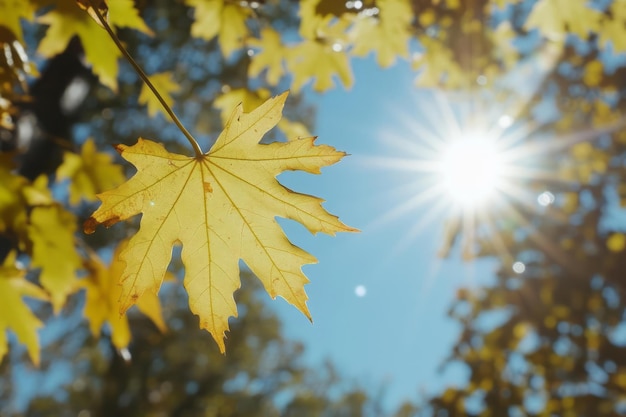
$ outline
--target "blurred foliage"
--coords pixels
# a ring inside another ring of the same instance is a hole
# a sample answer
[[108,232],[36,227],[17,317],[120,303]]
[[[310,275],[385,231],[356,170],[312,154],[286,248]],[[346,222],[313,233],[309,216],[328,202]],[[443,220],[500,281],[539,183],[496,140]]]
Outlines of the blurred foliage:
[[[7,417],[28,416],[37,417],[92,416],[172,416],[346,416],[370,415],[380,409],[379,403],[353,384],[341,379],[330,364],[314,369],[305,366],[302,360],[303,346],[283,338],[280,323],[275,315],[261,298],[261,287],[253,276],[244,275],[245,285],[236,296],[241,314],[229,333],[227,355],[221,354],[208,333],[198,328],[197,319],[188,314],[184,291],[176,284],[170,284],[163,303],[169,331],[162,332],[144,316],[130,314],[129,320],[133,331],[133,342],[125,349],[120,350],[97,334],[93,336],[84,326],[72,327],[72,317],[80,316],[81,302],[77,297],[72,298],[62,320],[63,325],[43,353],[40,369],[26,371],[15,361],[6,361],[0,369],[0,414]],[[24,378],[43,389],[29,390]],[[27,403],[27,410],[18,410],[19,403]]]
[[[465,366],[469,379],[418,406],[406,404],[396,415],[461,416],[626,416],[626,319],[623,276],[626,245],[622,208],[626,203],[623,114],[626,103],[626,0],[365,0],[361,1],[301,0],[230,1],[224,0],[138,0],[133,4],[144,20],[113,21],[126,45],[149,74],[163,74],[164,89],[171,93],[177,111],[206,144],[213,140],[229,107],[236,101],[253,104],[282,89],[326,91],[338,84],[348,89],[354,82],[351,66],[355,58],[373,55],[383,68],[405,60],[415,69],[415,86],[462,92],[462,97],[489,103],[521,102],[514,111],[517,123],[534,126],[525,142],[548,149],[532,162],[546,171],[540,178],[526,179],[523,185],[536,194],[548,189],[555,201],[543,208],[513,199],[507,210],[479,219],[477,238],[462,243],[466,257],[494,257],[500,261],[496,282],[486,287],[461,289],[449,313],[463,328],[449,361]],[[0,1],[0,149],[5,152],[0,169],[0,255],[18,249],[22,263],[5,267],[13,276],[35,278],[37,268],[53,270],[59,266],[37,260],[36,220],[43,212],[60,226],[74,215],[80,223],[89,209],[86,203],[71,208],[67,201],[53,199],[42,189],[55,182],[35,179],[54,173],[65,152],[78,153],[78,145],[91,135],[100,149],[110,142],[131,143],[139,136],[160,138],[175,152],[180,145],[177,131],[142,97],[138,78],[118,58],[117,51],[105,55],[89,32],[69,33],[83,39],[55,36],[64,19],[78,19],[86,25],[94,24],[85,14],[77,15],[68,0]],[[301,94],[290,101],[287,121],[275,137],[307,136],[314,114]],[[88,258],[84,246],[99,250],[124,237],[125,231],[115,230],[92,237],[77,236],[64,250]],[[92,88],[79,109],[63,110],[60,105],[64,90],[79,76]],[[295,397],[283,408],[285,415],[319,415],[328,408],[304,395]],[[173,333],[159,334],[146,321],[133,336],[150,347],[144,332],[162,341]],[[540,79],[506,78],[529,66],[542,68]],[[461,228],[452,220],[444,255],[453,247]],[[20,125],[35,115],[39,136],[29,137]],[[355,408],[366,400],[358,389],[344,397]],[[72,298],[72,286],[64,286],[57,296],[57,307]],[[99,361],[102,373],[120,359],[110,353]],[[62,52],[36,69],[32,59],[36,51],[46,57]],[[360,415],[352,409],[338,405],[330,415]],[[135,358],[141,357],[140,343],[130,346]],[[65,399],[41,399],[40,408]],[[161,391],[161,385],[142,389],[146,393]],[[512,270],[515,262],[524,264],[523,273]],[[5,155],[8,150],[19,156],[13,163]],[[130,2],[109,0],[128,10]],[[2,381],[5,396],[14,389]],[[94,74],[79,64],[85,58]],[[75,392],[72,397],[85,400],[86,396]],[[154,118],[146,126],[146,111]],[[85,349],[102,343],[91,340]],[[76,277],[82,268],[72,267]]]

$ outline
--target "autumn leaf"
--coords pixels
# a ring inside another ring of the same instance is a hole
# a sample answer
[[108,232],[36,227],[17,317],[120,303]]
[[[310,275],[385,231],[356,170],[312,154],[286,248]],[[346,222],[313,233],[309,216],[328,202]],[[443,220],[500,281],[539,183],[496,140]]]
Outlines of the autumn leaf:
[[420,70],[415,82],[418,87],[436,87],[442,85],[451,88],[459,87],[464,83],[463,72],[453,57],[452,51],[440,42],[435,39],[425,36],[421,36],[419,40],[424,49],[423,53],[414,57],[412,65],[413,69]]
[[409,42],[412,36],[410,26],[413,19],[413,14],[410,2],[406,0],[379,0],[375,3],[380,12],[377,16],[358,15],[350,32],[353,44],[352,53],[356,56],[367,56],[371,51],[376,51],[378,64],[383,67],[389,67],[394,63],[397,57],[407,58]]
[[81,200],[92,201],[97,201],[96,194],[103,191],[110,189],[122,183],[125,179],[123,171],[121,166],[113,163],[111,155],[103,152],[98,152],[92,138],[88,138],[82,146],[80,155],[70,152],[65,153],[63,162],[56,171],[58,181],[69,179],[69,200],[70,204],[74,205],[78,204]]
[[28,184],[28,180],[21,176],[14,174],[8,166],[8,161],[0,159],[0,233],[20,233],[25,231],[27,219],[27,205],[21,193],[22,189]]
[[[271,94],[269,90],[265,89],[261,89],[254,91],[243,88],[233,89],[217,97],[214,101],[214,106],[220,110],[220,116],[223,124],[226,124],[231,114],[231,110],[239,104],[242,104],[244,112],[249,112],[262,104],[266,100],[270,98]],[[303,123],[291,121],[284,117],[277,123],[277,128],[284,133],[285,137],[289,140],[301,137],[307,137],[311,135],[307,128]]]
[[14,332],[21,343],[25,344],[30,357],[35,365],[39,365],[40,358],[39,349],[39,342],[37,332],[43,325],[24,302],[22,297],[29,297],[41,300],[48,300],[47,294],[40,288],[25,279],[26,270],[16,267],[16,252],[11,252],[0,267],[0,294],[2,294],[2,301],[0,305],[0,363],[8,351],[8,343],[6,332],[10,329]]
[[599,30],[599,42],[605,49],[610,42],[613,48],[613,52],[617,54],[626,52],[626,38],[625,34],[626,16],[626,0],[614,0],[609,8],[611,18],[606,18],[602,20]]
[[138,10],[135,6],[135,0],[108,0],[109,12],[109,23],[114,26],[120,28],[127,28],[137,30],[147,35],[152,36],[153,34],[152,30],[147,26],[145,22],[141,17]]
[[292,89],[297,92],[309,81],[313,79],[313,90],[320,92],[333,88],[335,84],[334,77],[338,76],[344,86],[349,89],[353,83],[353,78],[349,59],[345,51],[346,37],[345,32],[350,23],[345,20],[334,21],[331,15],[318,28],[316,35],[310,38],[306,38],[301,42],[289,48],[286,58],[287,69],[293,74]]
[[[117,87],[118,59],[121,53],[109,36],[87,12],[78,7],[75,0],[55,0],[56,8],[39,17],[37,21],[49,26],[44,37],[39,44],[37,52],[46,57],[51,57],[63,51],[71,39],[75,36],[79,37],[84,48],[86,60],[93,66],[93,71],[99,78],[101,83],[115,91]],[[139,16],[132,0],[109,0],[109,21],[112,26],[127,27],[139,30],[145,33],[151,33],[143,21]]]
[[582,39],[586,39],[590,32],[596,32],[599,28],[601,13],[587,6],[588,0],[540,0],[534,6],[524,26],[528,30],[536,28],[547,38],[558,42],[564,41],[566,34],[571,33],[577,35]]
[[0,14],[0,27],[3,26],[10,30],[17,39],[18,41],[24,43],[21,21],[21,19],[32,20],[34,13],[34,9],[29,0],[0,0],[0,10],[3,10]]
[[248,42],[248,46],[259,49],[259,51],[253,54],[250,59],[250,64],[248,68],[248,75],[251,77],[257,77],[266,69],[266,80],[271,85],[277,85],[283,76],[285,72],[284,56],[286,55],[287,49],[282,43],[280,34],[271,28],[262,28],[259,39],[251,38]]
[[[111,341],[116,348],[121,349],[129,345],[131,338],[130,328],[126,315],[120,314],[118,301],[121,295],[122,288],[119,284],[119,280],[123,273],[125,265],[119,258],[119,254],[126,246],[128,241],[126,240],[119,244],[113,254],[110,266],[106,265],[95,253],[91,253],[89,258],[86,262],[86,269],[89,273],[87,277],[80,280],[80,287],[84,288],[86,292],[84,315],[88,320],[91,333],[96,337],[100,334],[101,327],[108,322],[111,328]],[[161,331],[166,331],[166,326],[162,317],[160,302],[158,298],[154,293],[146,292],[137,300],[137,307],[150,318]]]
[[74,239],[74,233],[76,229],[76,219],[74,215],[53,201],[48,185],[47,176],[41,175],[31,184],[26,187],[23,191],[26,200],[31,209],[26,230],[31,250],[31,267],[40,269],[39,282],[49,292],[54,311],[58,312],[65,302],[68,295],[75,291],[76,271],[82,267],[81,260],[76,250]]
[[225,0],[185,0],[185,4],[195,8],[194,13],[194,22],[191,28],[191,35],[209,41],[217,36],[223,55],[228,58],[234,51],[243,47],[245,38],[248,36],[249,31],[246,25],[246,21],[251,13],[250,9],[234,2],[230,2]]
[[314,257],[289,242],[275,218],[279,216],[299,221],[312,233],[322,232],[330,234],[340,231],[354,231],[323,209],[319,198],[293,192],[280,184],[275,177],[284,170],[301,170],[311,173],[320,173],[320,168],[338,162],[345,154],[329,146],[315,146],[313,138],[266,144],[259,143],[262,136],[278,123],[287,93],[269,100],[250,113],[244,114],[241,105],[237,107],[210,151],[196,158],[167,152],[162,145],[141,138],[134,146],[117,146],[122,156],[139,170],[130,180],[117,188],[99,195],[103,203],[85,224],[85,232],[93,232],[99,223],[108,226],[143,212],[140,229],[130,240],[126,249],[121,252],[119,259],[127,264],[122,277],[121,312],[126,311],[145,291],[158,292],[171,257],[172,245],[182,243],[182,260],[185,266],[184,285],[188,292],[190,309],[200,317],[200,326],[211,332],[221,351],[225,350],[224,337],[228,327],[228,318],[237,314],[232,293],[240,286],[238,262],[241,258],[259,278],[272,298],[280,295],[310,318],[303,285],[309,281],[301,270],[302,265],[316,262]]
[[[173,74],[170,72],[163,72],[149,76],[150,81],[158,91],[168,106],[172,107],[174,101],[171,94],[180,91],[180,85],[173,80]],[[158,112],[162,113],[165,117],[169,117],[156,97],[145,83],[142,86],[138,99],[138,103],[147,105],[148,115],[151,117],[155,117]]]

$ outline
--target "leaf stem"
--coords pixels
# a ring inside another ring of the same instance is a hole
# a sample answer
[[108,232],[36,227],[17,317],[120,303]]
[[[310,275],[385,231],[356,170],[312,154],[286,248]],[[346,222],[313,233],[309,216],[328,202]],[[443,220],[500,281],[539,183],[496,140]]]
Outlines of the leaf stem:
[[136,72],[158,100],[166,112],[179,129],[190,143],[194,151],[197,158],[203,157],[203,152],[198,143],[195,139],[185,127],[170,107],[165,101],[156,88],[142,69],[132,57],[123,45],[106,20],[102,15],[99,9],[93,4],[93,0],[89,0],[89,3],[100,21],[102,25],[123,55],[133,67]]

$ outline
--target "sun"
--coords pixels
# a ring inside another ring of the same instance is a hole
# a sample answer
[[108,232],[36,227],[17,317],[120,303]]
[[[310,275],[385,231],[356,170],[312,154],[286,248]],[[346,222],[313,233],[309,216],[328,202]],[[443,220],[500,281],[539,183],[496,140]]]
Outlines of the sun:
[[469,132],[445,144],[438,163],[439,179],[443,192],[451,202],[463,208],[472,208],[476,209],[487,204],[503,186],[507,166],[505,162],[504,154],[498,147],[497,140],[491,138],[480,132]]

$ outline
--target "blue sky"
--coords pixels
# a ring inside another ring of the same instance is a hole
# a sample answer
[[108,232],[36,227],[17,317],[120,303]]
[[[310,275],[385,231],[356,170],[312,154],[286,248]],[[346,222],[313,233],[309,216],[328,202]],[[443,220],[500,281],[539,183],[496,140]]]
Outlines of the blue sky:
[[[356,84],[348,91],[340,87],[315,97],[318,107],[317,122],[313,133],[319,136],[318,142],[332,145],[351,154],[339,163],[323,170],[322,176],[286,174],[279,179],[291,188],[325,198],[325,208],[349,225],[360,229],[361,233],[311,237],[301,226],[288,222],[282,222],[291,241],[317,256],[319,264],[304,267],[311,282],[307,287],[313,324],[281,299],[273,303],[285,324],[286,335],[306,343],[306,358],[316,364],[328,357],[348,377],[375,388],[385,385],[387,389],[387,404],[394,404],[404,399],[416,399],[419,391],[433,392],[440,390],[446,383],[462,381],[464,373],[460,367],[439,375],[437,369],[449,352],[460,328],[445,315],[458,287],[485,282],[492,276],[493,262],[483,261],[471,263],[463,262],[456,252],[443,261],[437,256],[443,237],[444,215],[440,213],[419,224],[432,207],[424,204],[396,218],[386,219],[388,214],[421,190],[407,185],[416,181],[415,173],[384,168],[372,162],[374,158],[407,157],[401,150],[385,141],[391,135],[419,143],[424,140],[406,121],[419,125],[426,122],[419,109],[433,99],[429,93],[413,87],[414,74],[405,62],[386,70],[379,69],[373,59],[353,61]],[[359,286],[366,288],[366,295],[358,297],[354,290]]]

